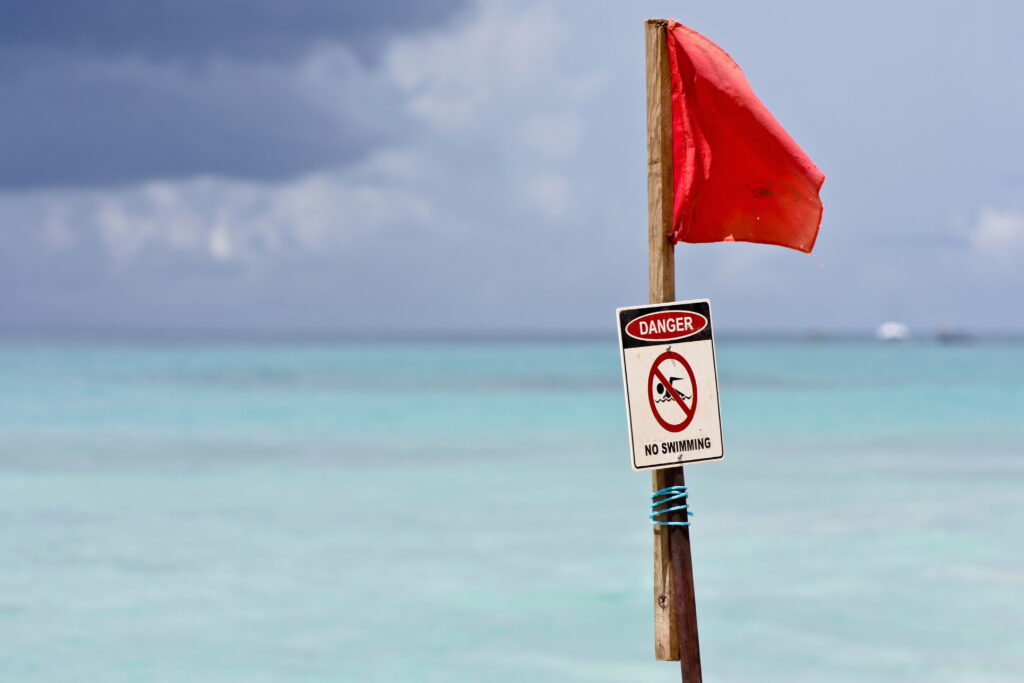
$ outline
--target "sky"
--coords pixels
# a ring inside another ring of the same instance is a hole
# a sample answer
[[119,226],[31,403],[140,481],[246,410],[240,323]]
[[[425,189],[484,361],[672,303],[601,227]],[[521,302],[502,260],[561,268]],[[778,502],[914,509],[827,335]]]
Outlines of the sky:
[[886,319],[902,320],[924,334],[941,327],[996,332],[1024,332],[1024,7],[1013,2],[548,2],[253,0],[106,0],[36,3],[0,2],[0,329],[37,331],[470,332],[589,332],[613,329],[614,308],[646,302],[646,197],[643,18],[673,17],[707,35],[738,60],[759,96],[827,176],[822,196],[826,212],[813,256],[760,244],[680,245],[677,249],[678,298],[712,298],[716,327],[737,331],[870,330]]

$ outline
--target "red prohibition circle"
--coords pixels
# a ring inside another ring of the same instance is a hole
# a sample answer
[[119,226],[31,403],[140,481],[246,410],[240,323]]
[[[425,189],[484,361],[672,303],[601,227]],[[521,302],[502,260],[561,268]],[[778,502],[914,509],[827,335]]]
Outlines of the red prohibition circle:
[[[678,353],[671,351],[666,351],[656,358],[651,367],[648,383],[648,395],[651,411],[658,423],[665,429],[671,432],[682,432],[692,421],[696,412],[697,400],[697,385],[694,373],[688,362]],[[677,361],[685,370],[690,380],[692,391],[691,405],[689,411],[681,397],[672,386],[669,380],[659,369],[659,365],[669,360]],[[684,413],[685,417],[681,423],[671,423],[661,416],[656,406],[654,392],[655,380],[658,380]]]

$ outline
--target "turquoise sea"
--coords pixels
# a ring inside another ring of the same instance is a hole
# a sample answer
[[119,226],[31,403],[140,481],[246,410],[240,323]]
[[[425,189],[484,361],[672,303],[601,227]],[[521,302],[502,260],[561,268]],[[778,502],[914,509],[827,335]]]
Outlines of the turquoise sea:
[[[678,682],[678,665],[653,661],[651,614],[651,535],[647,515],[650,475],[629,470],[621,379],[614,338],[599,341],[418,343],[10,341],[0,344],[0,680],[21,683],[449,682]],[[692,533],[705,679],[710,682],[1010,682],[1024,678],[1024,345],[988,342],[961,345],[723,341],[718,346],[726,459],[687,468],[694,516]]]

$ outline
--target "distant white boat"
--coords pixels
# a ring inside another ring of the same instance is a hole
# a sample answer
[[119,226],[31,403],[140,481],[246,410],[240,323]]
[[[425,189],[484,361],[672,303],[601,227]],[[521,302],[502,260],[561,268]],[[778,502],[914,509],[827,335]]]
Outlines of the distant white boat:
[[911,337],[909,328],[906,324],[898,322],[890,321],[882,324],[876,329],[876,335],[879,340],[893,342],[899,342],[908,340]]

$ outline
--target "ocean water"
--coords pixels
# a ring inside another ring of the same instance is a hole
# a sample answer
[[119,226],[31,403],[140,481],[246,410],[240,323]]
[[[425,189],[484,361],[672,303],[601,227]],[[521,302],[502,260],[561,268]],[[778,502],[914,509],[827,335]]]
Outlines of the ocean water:
[[[604,682],[679,681],[677,664],[653,661],[651,614],[651,531],[646,517],[650,475],[629,471],[618,355],[612,338],[604,342],[411,344],[158,343],[0,343],[0,681],[62,682]],[[726,459],[690,467],[694,560],[705,680],[717,682],[987,682],[1024,680],[1024,346],[1009,344],[750,343],[718,344]]]

